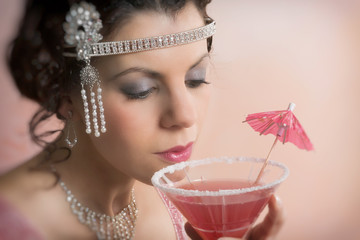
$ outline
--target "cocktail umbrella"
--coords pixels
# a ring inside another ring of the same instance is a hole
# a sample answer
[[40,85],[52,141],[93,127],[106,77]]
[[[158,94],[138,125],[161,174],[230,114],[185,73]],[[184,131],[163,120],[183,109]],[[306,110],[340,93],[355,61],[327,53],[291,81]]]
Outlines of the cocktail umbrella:
[[260,179],[268,162],[271,153],[275,146],[278,141],[281,141],[283,144],[287,142],[291,142],[301,149],[305,149],[309,151],[313,150],[313,146],[300,123],[295,116],[293,112],[295,105],[294,103],[290,103],[287,110],[265,112],[249,114],[244,122],[246,122],[256,131],[263,135],[271,134],[275,135],[275,139],[273,144],[268,154],[260,172],[255,182],[256,184]]

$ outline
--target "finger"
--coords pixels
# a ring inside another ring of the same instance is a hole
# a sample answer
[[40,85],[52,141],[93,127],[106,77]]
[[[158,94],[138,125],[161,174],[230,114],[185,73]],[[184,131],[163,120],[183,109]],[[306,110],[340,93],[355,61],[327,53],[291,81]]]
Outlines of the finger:
[[268,206],[269,211],[265,218],[263,222],[254,227],[249,234],[248,240],[264,240],[274,236],[279,232],[284,222],[284,216],[282,204],[279,198],[274,195],[270,198]]
[[187,234],[192,240],[202,240],[202,239],[191,225],[190,223],[186,222],[184,227]]
[[[191,225],[187,222],[184,227],[187,234],[192,240],[202,240],[202,239]],[[223,237],[222,237],[217,240],[242,240],[239,238]]]

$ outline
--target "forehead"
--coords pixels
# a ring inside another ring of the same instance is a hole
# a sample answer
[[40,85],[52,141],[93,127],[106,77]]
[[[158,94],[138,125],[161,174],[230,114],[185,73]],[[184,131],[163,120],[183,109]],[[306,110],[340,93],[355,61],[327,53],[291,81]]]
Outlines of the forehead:
[[109,37],[106,41],[113,41],[130,40],[140,38],[152,37],[174,33],[181,32],[200,27],[204,25],[204,20],[200,13],[193,3],[190,2],[185,5],[183,9],[175,13],[168,13],[149,10],[144,10],[136,12],[122,25],[115,29],[113,33]]
[[[103,57],[99,57],[104,60],[99,61],[99,67],[103,68],[110,72],[132,67],[145,67],[157,71],[162,72],[166,69],[186,70],[207,52],[206,39],[199,41],[179,46],[140,52],[121,55],[116,55]],[[181,32],[204,26],[204,20],[198,10],[192,3],[189,3],[175,15],[169,15],[162,13],[151,11],[141,11],[132,16],[124,25],[120,27],[112,34],[111,38],[105,39],[105,41],[117,41],[128,40],[151,37]]]

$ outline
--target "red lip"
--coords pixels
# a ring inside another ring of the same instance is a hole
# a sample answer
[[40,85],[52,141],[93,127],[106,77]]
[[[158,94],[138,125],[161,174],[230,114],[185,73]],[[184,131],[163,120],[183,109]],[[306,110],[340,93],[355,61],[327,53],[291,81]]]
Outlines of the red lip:
[[192,152],[192,148],[193,142],[191,142],[186,145],[187,146],[176,146],[162,152],[154,153],[160,156],[164,159],[171,162],[176,163],[188,160],[190,157]]

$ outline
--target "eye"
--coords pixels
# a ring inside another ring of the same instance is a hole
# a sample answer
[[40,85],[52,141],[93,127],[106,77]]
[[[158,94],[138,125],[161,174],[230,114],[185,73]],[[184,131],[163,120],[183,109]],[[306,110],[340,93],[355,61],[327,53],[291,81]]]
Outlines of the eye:
[[124,93],[130,101],[131,100],[144,99],[146,98],[153,93],[156,89],[154,86],[153,88],[147,89],[149,90],[134,93],[124,92]]
[[187,87],[192,88],[196,88],[204,84],[211,84],[203,79],[199,79],[201,80],[186,80],[185,83]]
[[120,91],[127,99],[131,100],[144,99],[148,97],[152,92],[157,89],[156,85],[152,83],[153,82],[147,79],[143,79],[139,80],[137,79],[128,82],[122,83],[120,86]]

